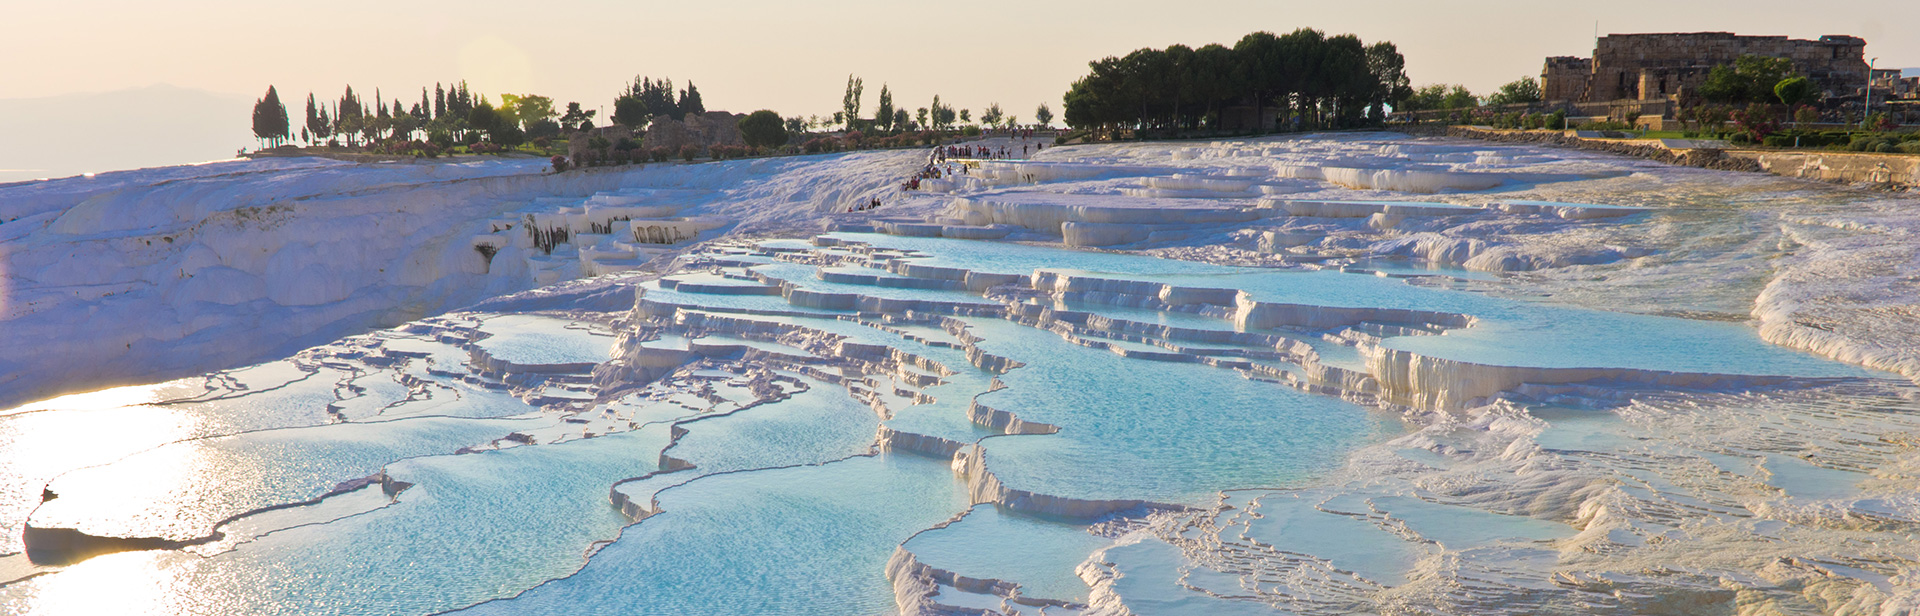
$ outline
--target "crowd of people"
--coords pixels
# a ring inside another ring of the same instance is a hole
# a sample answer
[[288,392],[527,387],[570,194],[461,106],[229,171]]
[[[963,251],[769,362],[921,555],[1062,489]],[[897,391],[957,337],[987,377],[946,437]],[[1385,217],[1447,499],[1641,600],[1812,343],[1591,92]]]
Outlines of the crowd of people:
[[[935,152],[941,162],[949,158],[958,158],[992,160],[1011,160],[1016,159],[1014,149],[1012,145],[991,148],[983,146],[965,145],[952,145],[935,148]],[[1024,159],[1043,148],[1044,144],[1040,143],[1028,144],[1024,143],[1019,146],[1018,159]]]
[[[968,164],[956,162],[963,160],[1022,160],[1044,148],[1044,143],[1021,143],[1017,152],[1012,144],[996,147],[976,145],[951,145],[934,147],[929,154],[927,162],[917,174],[902,184],[902,190],[919,190],[922,180],[937,179],[968,173]],[[1008,136],[1024,141],[1032,135],[1032,129],[1008,130]]]

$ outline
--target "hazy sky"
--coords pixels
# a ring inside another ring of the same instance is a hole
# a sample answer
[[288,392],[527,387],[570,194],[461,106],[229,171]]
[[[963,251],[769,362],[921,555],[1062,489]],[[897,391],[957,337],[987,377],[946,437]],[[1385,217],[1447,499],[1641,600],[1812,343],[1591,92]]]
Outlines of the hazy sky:
[[750,0],[527,2],[468,0],[458,3],[331,0],[321,2],[0,0],[0,99],[115,90],[159,83],[253,98],[275,84],[294,113],[309,90],[336,98],[346,83],[370,96],[378,86],[389,100],[418,101],[420,85],[462,79],[485,94],[533,92],[601,108],[636,73],[696,81],[709,108],[742,111],[768,107],[787,115],[832,113],[849,72],[865,77],[867,109],[887,81],[904,107],[924,107],[935,93],[961,108],[978,109],[993,101],[1026,119],[1041,101],[1054,103],[1089,60],[1142,47],[1233,41],[1251,30],[1282,32],[1304,26],[1399,44],[1415,83],[1462,83],[1479,92],[1524,75],[1537,75],[1545,55],[1588,55],[1596,23],[1601,33],[1723,30],[1810,38],[1825,34],[1863,35],[1880,67],[1920,67],[1920,2],[1690,1],[1539,2],[1106,0],[1094,2],[977,0],[943,3],[855,1],[820,3]]

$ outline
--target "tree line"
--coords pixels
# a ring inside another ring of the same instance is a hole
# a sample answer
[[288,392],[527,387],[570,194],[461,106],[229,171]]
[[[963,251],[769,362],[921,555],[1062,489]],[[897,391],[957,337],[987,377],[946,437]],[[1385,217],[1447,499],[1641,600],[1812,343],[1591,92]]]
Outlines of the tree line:
[[654,116],[664,115],[676,120],[683,119],[687,113],[704,114],[706,110],[698,89],[690,80],[685,89],[680,90],[676,99],[673,82],[669,77],[657,80],[637,75],[631,84],[616,97],[612,119],[615,123],[632,128],[644,128]]
[[[976,120],[970,109],[956,108],[935,93],[929,105],[915,109],[899,104],[889,86],[883,83],[877,97],[877,102],[870,116],[863,113],[864,79],[849,74],[839,110],[828,116],[790,117],[784,119],[788,132],[801,133],[814,129],[838,127],[849,132],[898,134],[904,132],[953,130],[957,128],[978,129],[974,124]],[[991,103],[977,118],[980,126],[992,128],[1009,128],[1019,125],[1019,116],[1004,113],[998,103]],[[1049,123],[1055,116],[1044,102],[1036,111],[1035,118],[1041,126]]]
[[[294,124],[273,85],[253,108],[254,135],[274,147],[297,138],[311,145],[373,146],[377,150],[430,155],[464,143],[472,150],[511,148],[566,133],[593,130],[596,112],[571,101],[560,112],[551,98],[529,94],[499,94],[497,104],[460,82],[423,87],[417,103],[386,99],[378,89],[370,101],[349,85],[337,99],[323,100],[310,93],[307,97],[304,122]],[[839,110],[828,118],[781,117],[778,127],[769,126],[768,111],[755,112],[753,121],[741,126],[751,146],[775,147],[817,128],[837,126],[858,137],[852,141],[864,144],[883,135],[955,130],[978,132],[971,109],[957,109],[936,94],[927,106],[912,109],[897,103],[889,86],[883,84],[870,117],[864,113],[864,80],[850,74]],[[610,119],[613,123],[641,130],[659,115],[678,119],[707,112],[700,92],[691,81],[679,90],[672,79],[636,76],[616,94]],[[1017,127],[1021,119],[995,103],[982,110],[977,121],[988,127]],[[1032,116],[1043,126],[1056,118],[1050,106],[1041,104]],[[915,142],[930,140],[926,135],[914,135]]]
[[1390,41],[1368,45],[1352,34],[1329,37],[1316,29],[1302,28],[1282,36],[1265,31],[1248,34],[1230,47],[1212,43],[1196,49],[1177,44],[1163,49],[1143,48],[1121,57],[1109,57],[1089,63],[1090,73],[1073,83],[1064,98],[1064,119],[1073,129],[1173,133],[1196,131],[1266,131],[1283,124],[1299,129],[1359,126],[1384,121],[1385,109],[1413,96],[1402,56]]
[[552,98],[531,94],[501,94],[497,105],[485,95],[472,92],[463,80],[450,85],[436,83],[431,91],[423,86],[417,103],[385,98],[378,89],[370,101],[348,84],[339,99],[321,100],[311,93],[307,97],[303,122],[295,126],[273,86],[255,103],[252,116],[254,136],[275,147],[296,137],[310,145],[345,145],[350,147],[387,141],[422,142],[443,149],[461,143],[472,145],[484,142],[510,148],[532,140],[555,137],[565,130],[589,130],[594,111],[582,110],[578,102],[568,102],[565,115],[555,110]]

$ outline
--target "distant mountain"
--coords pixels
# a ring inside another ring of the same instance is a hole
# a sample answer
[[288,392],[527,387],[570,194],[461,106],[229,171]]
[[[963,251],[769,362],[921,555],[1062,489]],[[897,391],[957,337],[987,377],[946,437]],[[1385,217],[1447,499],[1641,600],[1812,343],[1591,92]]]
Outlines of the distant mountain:
[[[237,148],[255,146],[250,127],[251,98],[162,85],[125,90],[19,99],[0,99],[0,183],[47,177],[64,177],[83,173],[193,163],[234,157]],[[292,109],[296,124],[303,109]]]

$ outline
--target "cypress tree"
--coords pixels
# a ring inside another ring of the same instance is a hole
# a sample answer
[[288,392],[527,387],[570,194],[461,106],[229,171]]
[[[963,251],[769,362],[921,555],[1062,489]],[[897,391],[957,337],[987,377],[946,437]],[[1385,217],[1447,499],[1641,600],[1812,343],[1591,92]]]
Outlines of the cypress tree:
[[850,74],[846,86],[842,103],[842,117],[847,127],[850,131],[856,122],[861,104],[860,100],[863,92],[863,83],[861,79]]
[[691,81],[688,81],[686,90],[682,91],[678,105],[680,112],[684,114],[705,114],[705,109],[701,97],[697,89]]
[[436,82],[434,104],[432,108],[433,118],[444,118],[447,113],[447,99],[445,90],[440,83]]
[[302,132],[303,136],[309,145],[313,145],[313,138],[321,133],[317,125],[321,120],[314,95],[310,92],[306,103],[305,116]]
[[278,98],[276,89],[271,84],[264,97],[256,102],[252,116],[253,131],[256,138],[266,140],[274,146],[290,137],[290,123],[284,106]]
[[894,111],[892,96],[887,86],[884,82],[879,95],[878,102],[874,118],[876,126],[889,129],[893,127]]

